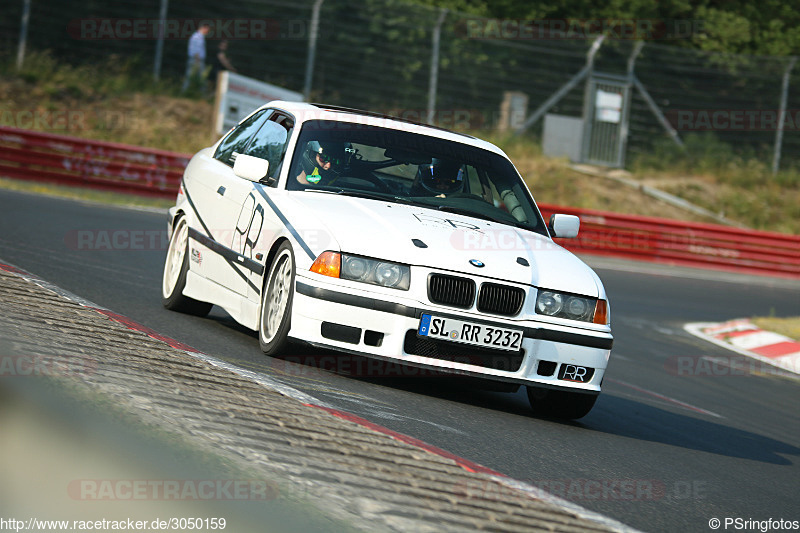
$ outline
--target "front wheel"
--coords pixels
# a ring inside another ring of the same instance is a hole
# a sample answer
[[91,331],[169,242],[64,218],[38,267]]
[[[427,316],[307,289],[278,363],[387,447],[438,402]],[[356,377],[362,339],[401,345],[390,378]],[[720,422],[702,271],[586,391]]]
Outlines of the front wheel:
[[207,316],[213,304],[198,301],[183,295],[189,265],[188,250],[188,225],[185,217],[181,216],[175,223],[174,229],[170,240],[162,278],[162,304],[168,309],[199,316]]
[[259,343],[263,352],[269,355],[274,355],[284,348],[287,343],[294,290],[295,268],[292,247],[288,242],[283,242],[278,249],[266,279],[262,293],[259,323]]
[[527,394],[534,415],[553,418],[568,419],[579,419],[585,416],[590,412],[598,398],[598,394],[589,394],[527,386]]

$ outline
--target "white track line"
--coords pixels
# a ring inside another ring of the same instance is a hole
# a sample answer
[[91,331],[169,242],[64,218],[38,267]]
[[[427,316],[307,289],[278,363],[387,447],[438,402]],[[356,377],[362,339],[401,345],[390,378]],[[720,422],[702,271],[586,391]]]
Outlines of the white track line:
[[610,378],[607,378],[608,381],[617,384],[627,387],[647,395],[649,395],[675,405],[698,413],[720,418],[724,418],[723,416],[718,414],[669,397],[625,382]]

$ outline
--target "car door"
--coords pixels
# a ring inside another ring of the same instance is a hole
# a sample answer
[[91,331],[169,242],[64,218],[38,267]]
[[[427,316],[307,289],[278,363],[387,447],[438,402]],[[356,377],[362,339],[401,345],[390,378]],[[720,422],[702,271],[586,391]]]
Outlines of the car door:
[[[225,198],[233,204],[234,208],[229,212],[233,215],[226,223],[228,228],[226,245],[237,254],[233,267],[237,271],[236,276],[232,281],[234,290],[255,300],[259,299],[261,287],[260,283],[263,272],[263,266],[268,249],[256,249],[263,235],[264,246],[268,247],[281,228],[280,222],[264,199],[270,188],[267,184],[257,184],[231,173],[225,182]],[[269,170],[266,178],[273,178],[275,185],[282,165],[287,144],[294,121],[287,114],[279,111],[273,111],[259,129],[251,138],[249,144],[241,153],[269,161]]]
[[231,238],[230,231],[231,227],[230,220],[238,215],[241,205],[231,200],[228,190],[234,174],[232,168],[236,153],[244,151],[252,138],[271,114],[271,110],[261,110],[252,115],[235,128],[222,140],[213,154],[201,156],[206,158],[193,167],[191,179],[187,181],[185,189],[195,211],[198,223],[192,241],[193,269],[205,277],[229,289],[237,290],[241,278],[234,268],[233,254],[228,250]]

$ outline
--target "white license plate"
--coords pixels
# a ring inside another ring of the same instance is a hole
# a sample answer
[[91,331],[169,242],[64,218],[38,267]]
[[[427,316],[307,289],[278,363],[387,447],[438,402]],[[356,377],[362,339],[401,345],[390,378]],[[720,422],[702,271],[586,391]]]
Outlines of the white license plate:
[[419,325],[418,334],[434,339],[456,342],[491,348],[515,351],[520,349],[523,337],[523,331],[452,319],[423,314]]

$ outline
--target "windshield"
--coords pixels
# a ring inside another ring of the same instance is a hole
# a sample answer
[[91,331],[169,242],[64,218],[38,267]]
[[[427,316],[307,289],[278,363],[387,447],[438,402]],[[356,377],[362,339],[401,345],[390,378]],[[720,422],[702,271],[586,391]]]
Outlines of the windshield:
[[291,190],[315,190],[403,203],[471,216],[531,230],[547,236],[543,221],[530,195],[510,162],[500,155],[464,144],[408,132],[359,124],[317,120],[304,123],[291,165],[287,188]]

